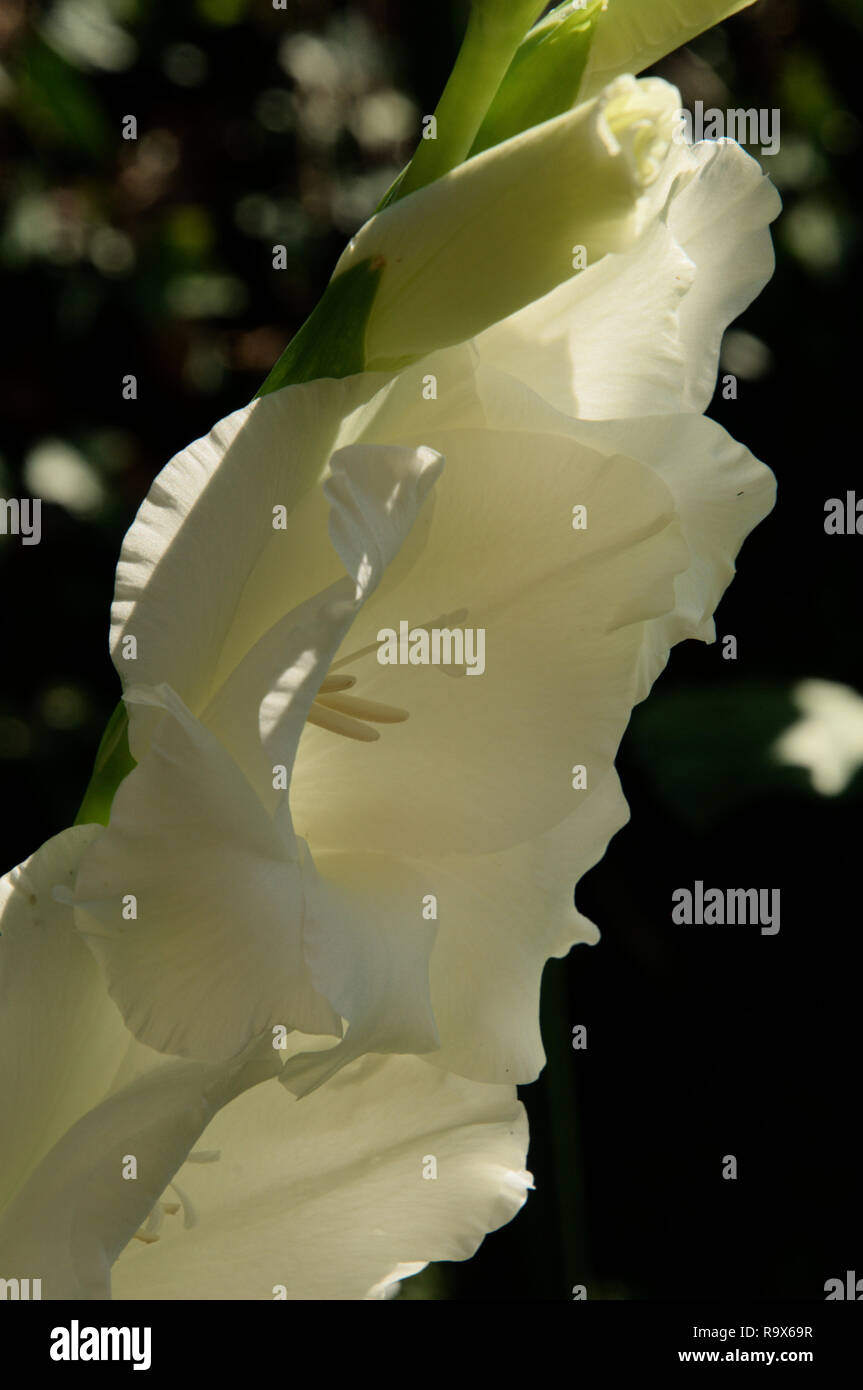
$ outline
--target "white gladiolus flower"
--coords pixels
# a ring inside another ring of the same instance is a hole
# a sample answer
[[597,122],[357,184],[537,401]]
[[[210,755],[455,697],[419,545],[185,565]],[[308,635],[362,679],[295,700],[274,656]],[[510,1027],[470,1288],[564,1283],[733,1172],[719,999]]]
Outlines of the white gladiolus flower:
[[[733,144],[682,152],[690,166],[634,248],[599,264],[466,346],[430,357],[392,378],[368,376],[287,388],[236,413],[167,466],[127,538],[118,572],[112,644],[132,717],[131,747],[140,764],[118,791],[109,828],[86,855],[76,888],[79,921],[131,1029],[149,1046],[195,1059],[230,1058],[262,1030],[280,1025],[337,1039],[330,1049],[293,1055],[282,1079],[302,1093],[365,1051],[417,1053],[476,1081],[529,1082],[544,1063],[537,1022],[538,984],[544,961],[595,933],[571,907],[572,881],[600,856],[623,815],[612,764],[628,716],[683,636],[713,637],[712,616],[743,537],[772,505],[772,476],[699,413],[725,324],[769,274],[774,195],[755,164]],[[486,668],[479,679],[455,679],[436,666],[379,664],[379,635],[401,625],[483,631]],[[707,229],[732,205],[734,234],[711,250]],[[140,904],[136,922],[123,922],[120,899],[131,892]],[[284,530],[272,528],[280,501],[290,506]],[[573,506],[586,508],[587,529],[573,530]],[[134,663],[122,657],[129,637],[137,643]]]
[[[155,481],[123,543],[112,613],[111,652],[122,681],[135,767],[116,790],[108,827],[80,826],[55,838],[0,884],[0,1104],[27,1118],[0,1137],[0,1255],[3,1267],[38,1271],[48,1297],[109,1297],[136,1298],[376,1298],[430,1260],[465,1258],[526,1199],[526,1121],[513,1089],[542,1070],[538,988],[545,961],[598,934],[573,905],[573,888],[627,817],[613,762],[630,715],[683,637],[714,640],[713,616],[744,538],[773,506],[772,474],[703,413],[713,393],[722,333],[770,277],[777,195],[754,162],[730,141],[686,147],[673,139],[680,97],[666,82],[627,75],[742,4],[616,0],[597,24],[585,102],[481,153],[378,212],[355,236],[333,279],[364,265],[378,277],[361,347],[368,372],[288,386],[252,401],[174,457]],[[129,1156],[140,1162],[144,1180],[123,1180]]]

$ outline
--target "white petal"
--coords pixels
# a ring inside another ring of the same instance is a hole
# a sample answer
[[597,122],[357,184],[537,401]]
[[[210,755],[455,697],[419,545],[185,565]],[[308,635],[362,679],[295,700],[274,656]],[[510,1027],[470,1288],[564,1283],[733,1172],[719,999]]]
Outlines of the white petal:
[[[209,1060],[231,1058],[261,1032],[278,1024],[308,1032],[342,1034],[338,1017],[316,991],[304,961],[305,867],[300,846],[277,830],[246,780],[215,738],[191,716],[167,687],[153,694],[171,714],[158,727],[149,752],[116,792],[110,826],[83,857],[74,895],[79,929],[105,970],[111,992],[136,1038],[160,1051]],[[135,919],[122,916],[130,895],[135,899]]]
[[520,379],[560,410],[583,419],[610,419],[676,411],[681,409],[686,371],[679,321],[680,304],[694,282],[695,266],[662,221],[655,221],[631,251],[608,256],[525,309],[489,329],[476,340],[481,360]]
[[427,892],[437,895],[438,933],[431,964],[432,1001],[442,1046],[427,1060],[478,1081],[528,1083],[536,1078],[546,1062],[539,1027],[540,981],[547,958],[564,956],[577,943],[594,944],[600,933],[572,904],[575,883],[605,854],[609,841],[628,818],[628,809],[613,770],[574,814],[537,839],[507,852],[465,861],[456,856],[426,863],[422,881]]
[[[270,1047],[222,1066],[180,1062],[164,1062],[87,1112],[51,1149],[0,1219],[0,1268],[25,1270],[42,1279],[43,1299],[103,1299],[109,1297],[110,1266],[141,1225],[217,1110],[242,1090],[272,1076],[278,1064]],[[137,1161],[137,1176],[123,1176],[131,1157]]]
[[692,286],[684,298],[679,310],[681,343],[687,371],[682,409],[702,411],[709,405],[715,386],[722,335],[729,324],[755,299],[772,275],[775,262],[769,225],[781,211],[781,198],[756,161],[732,141],[698,143],[691,149],[700,166],[697,174],[669,204],[668,227],[695,264],[696,272]]
[[367,1052],[423,1054],[439,1047],[439,1038],[430,998],[429,959],[435,936],[435,923],[423,918],[421,897],[412,868],[384,856],[322,853],[315,858],[319,876],[307,899],[306,958],[317,987],[350,1023],[342,1043],[331,1049],[299,1054],[287,1062],[282,1079],[294,1094],[303,1095],[326,1080],[347,1063]]
[[[289,779],[299,739],[314,700],[337,650],[363,602],[374,591],[410,533],[443,467],[443,459],[430,448],[407,449],[396,446],[351,445],[338,450],[333,456],[322,492],[330,507],[328,522],[329,540],[348,574],[280,618],[255,643],[202,711],[201,719],[228,749],[266,806],[274,809],[281,799],[273,794],[273,768],[283,766]],[[307,544],[316,538],[322,550],[330,547],[319,527],[306,533]]]
[[675,578],[674,610],[647,623],[641,656],[638,699],[642,699],[667,661],[671,645],[688,637],[713,642],[715,635],[713,614],[734,574],[736,554],[752,529],[769,514],[775,502],[775,480],[772,472],[714,422],[699,415],[683,415],[579,425],[580,432],[599,449],[607,449],[610,455],[629,449],[638,451],[639,457],[663,479],[673,495],[691,559],[687,568]]
[[54,900],[54,888],[71,889],[81,854],[99,832],[99,826],[77,826],[56,835],[0,882],[0,1113],[0,1212],[31,1170],[72,1123],[103,1097],[131,1042],[119,1012],[108,997],[97,965],[75,932],[69,907]]
[[627,253],[607,257],[525,309],[489,329],[476,340],[481,360],[522,380],[559,409],[583,419],[610,419],[706,409],[714,390],[722,335],[729,323],[747,307],[770,277],[774,262],[769,225],[780,209],[779,196],[756,162],[731,141],[701,143],[684,152],[689,165],[675,185],[661,214]]
[[329,529],[332,542],[357,589],[356,599],[366,599],[377,586],[409,533],[443,466],[443,459],[434,450],[421,446],[414,450],[392,446],[353,445],[338,451],[330,460],[330,472],[323,490],[331,506]]
[[[389,1284],[433,1260],[469,1259],[485,1235],[511,1219],[523,1204],[531,1179],[524,1169],[527,1138],[525,1116],[512,1088],[484,1086],[461,1080],[413,1058],[368,1059],[353,1063],[311,1096],[295,1101],[282,1086],[266,1084],[248,1092],[219,1114],[201,1141],[203,1147],[220,1150],[221,1160],[185,1171],[180,1178],[200,1217],[192,1230],[181,1230],[176,1219],[164,1221],[159,1242],[146,1246],[135,1243],[114,1266],[113,1295],[120,1299],[274,1299],[283,1287],[288,1299],[339,1300],[379,1297]],[[423,1177],[430,1156],[437,1161],[437,1178]]]
[[269,814],[279,811],[281,828],[291,837],[291,823],[284,791],[273,788],[275,768],[284,768],[284,778],[289,781],[298,742],[315,697],[336,651],[359,609],[354,584],[345,576],[329,588],[284,614],[250,649],[202,711],[201,720],[231,755]]
[[[510,379],[498,374],[499,399],[474,398],[475,422],[451,428],[447,363],[431,360],[404,373],[370,430],[401,431],[408,442],[423,438],[448,458],[425,528],[406,542],[403,569],[388,576],[364,608],[338,654],[334,669],[357,677],[353,694],[409,711],[407,722],[386,729],[374,745],[354,743],[308,725],[294,767],[291,802],[297,829],[314,851],[351,849],[401,856],[490,853],[532,837],[569,815],[582,798],[572,790],[572,765],[588,766],[590,787],[598,786],[611,764],[631,707],[643,622],[674,607],[673,575],[689,564],[669,491],[653,471],[625,456],[611,461],[580,439],[564,434],[573,425]],[[485,673],[457,678],[440,665],[383,665],[377,660],[379,631],[401,624],[485,630]],[[439,397],[400,419],[396,398],[421,399],[420,379],[427,369],[439,372]],[[572,530],[574,504],[588,506],[588,530]],[[460,420],[471,419],[465,403],[460,401]]]
[[[775,480],[771,471],[716,423],[693,413],[632,419],[581,422],[537,406],[535,395],[508,375],[486,368],[477,373],[476,386],[483,413],[505,429],[517,430],[527,423],[553,437],[562,433],[608,459],[607,468],[621,455],[636,458],[668,487],[689,557],[674,579],[675,599],[665,614],[649,618],[643,631],[651,662],[661,653],[661,664],[652,666],[652,681],[667,659],[670,646],[688,636],[711,642],[714,637],[712,615],[735,571],[735,558],[745,538],[770,512],[775,502]],[[643,676],[639,678],[642,699],[645,691]]]
[[[209,434],[176,455],[156,479],[125,539],[117,571],[111,635],[112,655],[123,682],[150,686],[168,683],[196,715],[254,642],[286,612],[339,577],[338,561],[330,548],[303,545],[303,527],[274,528],[274,507],[284,507],[292,518],[301,499],[326,514],[326,501],[313,486],[322,476],[344,417],[372,392],[375,379],[356,376],[345,381],[318,381],[270,393],[220,421]],[[133,710],[130,737],[133,755],[140,761],[157,719],[150,710]],[[123,636],[137,639],[135,659],[124,657]],[[259,613],[262,592],[269,597],[270,608]]]
[[[299,1095],[362,1050],[428,1052],[427,1061],[476,1081],[523,1084],[535,1080],[545,1061],[539,1027],[540,980],[548,957],[565,955],[576,942],[596,942],[597,929],[573,907],[573,890],[578,879],[599,860],[629,813],[613,771],[570,817],[534,840],[494,855],[396,858],[321,854],[317,864],[331,892],[335,884],[345,896],[345,913],[329,911],[313,962],[318,986],[356,1023],[338,1047],[295,1056],[288,1061],[281,1080]],[[418,1030],[426,1016],[437,1025],[429,1044]],[[431,1009],[428,1005],[427,954],[431,942]],[[415,997],[421,979],[425,992]]]
[[709,28],[751,4],[754,0],[612,0],[599,20],[593,40],[590,55],[579,93],[581,100],[586,100],[620,73],[638,73]]

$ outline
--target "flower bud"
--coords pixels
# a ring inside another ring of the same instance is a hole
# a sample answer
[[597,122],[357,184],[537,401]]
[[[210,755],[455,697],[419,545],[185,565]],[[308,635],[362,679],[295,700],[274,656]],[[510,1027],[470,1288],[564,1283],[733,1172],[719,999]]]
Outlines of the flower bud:
[[575,105],[590,49],[593,32],[601,16],[605,0],[581,0],[580,4],[565,0],[533,27],[522,41],[496,94],[470,151],[472,156],[532,126],[557,116]]
[[364,355],[367,369],[383,369],[468,338],[543,294],[607,253],[628,248],[644,224],[644,192],[656,178],[671,148],[681,98],[676,89],[662,80],[621,77],[595,99],[483,152],[427,187],[377,213],[358,231],[335,268],[334,281],[359,262],[369,261],[381,272],[367,324]]

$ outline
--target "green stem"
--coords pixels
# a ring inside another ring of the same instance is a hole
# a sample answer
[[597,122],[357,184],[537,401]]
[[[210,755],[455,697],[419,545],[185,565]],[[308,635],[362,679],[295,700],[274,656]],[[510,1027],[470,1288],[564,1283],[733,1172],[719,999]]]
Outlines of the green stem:
[[494,97],[527,30],[542,6],[535,0],[505,0],[505,11],[499,0],[474,0],[463,42],[451,74],[434,113],[437,125],[436,139],[422,139],[412,160],[392,197],[394,202],[439,178],[463,162],[467,156]]

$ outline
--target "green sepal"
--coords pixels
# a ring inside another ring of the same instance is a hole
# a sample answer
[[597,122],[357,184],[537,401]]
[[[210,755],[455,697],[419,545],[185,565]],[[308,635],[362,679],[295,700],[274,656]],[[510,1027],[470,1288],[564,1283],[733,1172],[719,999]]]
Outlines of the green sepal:
[[317,306],[286,348],[256,394],[261,396],[285,386],[322,378],[341,378],[361,373],[365,366],[365,336],[367,324],[384,265],[382,260],[366,259],[331,281]]
[[530,128],[565,112],[575,105],[598,19],[602,13],[602,0],[591,0],[582,8],[573,8],[571,0],[566,0],[530,30],[520,45],[501,83],[469,152],[469,158]]
[[128,717],[125,704],[121,701],[115,709],[108,723],[97,751],[92,775],[74,823],[108,825],[111,806],[116,789],[136,764],[130,752],[128,740]]
[[395,202],[443,176],[464,161],[498,89],[533,19],[542,8],[541,0],[473,0],[463,41],[454,66],[434,113],[437,124],[436,139],[421,139],[412,159],[396,183],[386,194],[386,203]]

